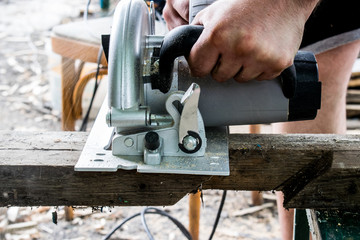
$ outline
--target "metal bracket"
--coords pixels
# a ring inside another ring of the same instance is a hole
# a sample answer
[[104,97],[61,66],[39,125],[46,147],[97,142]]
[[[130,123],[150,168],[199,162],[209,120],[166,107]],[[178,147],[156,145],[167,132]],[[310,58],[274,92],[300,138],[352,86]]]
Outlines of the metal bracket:
[[192,157],[182,156],[173,157],[167,156],[163,156],[160,165],[153,165],[145,164],[143,160],[143,156],[114,156],[111,150],[105,150],[104,148],[108,143],[113,129],[108,127],[104,121],[108,107],[106,102],[104,102],[88,138],[81,155],[75,167],[75,171],[114,172],[119,169],[130,170],[137,169],[138,172],[145,173],[164,173],[183,174],[206,175],[214,175],[227,176],[230,174],[229,163],[227,129],[225,127],[219,128],[214,128],[206,129],[207,147],[204,156],[196,156]]

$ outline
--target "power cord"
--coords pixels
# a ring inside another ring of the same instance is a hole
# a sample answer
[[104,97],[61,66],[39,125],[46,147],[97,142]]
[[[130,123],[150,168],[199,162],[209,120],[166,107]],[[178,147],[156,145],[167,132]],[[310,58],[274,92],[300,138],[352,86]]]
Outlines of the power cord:
[[[119,229],[126,223],[134,218],[138,216],[141,216],[142,224],[150,240],[154,240],[154,239],[150,231],[146,222],[145,215],[148,214],[157,214],[168,217],[181,231],[186,238],[190,240],[192,239],[192,238],[190,234],[183,224],[182,224],[176,219],[164,211],[161,210],[157,208],[152,207],[148,207],[143,209],[141,213],[137,213],[129,217],[124,220],[117,226],[107,235],[103,238],[103,240],[107,240]],[[221,214],[226,198],[227,191],[225,190],[224,189],[223,193],[217,214],[213,227],[212,231],[210,235],[209,240],[212,240],[213,236],[215,232],[221,216]]]
[[[98,80],[100,69],[101,58],[103,53],[103,49],[101,44],[100,46],[97,58],[97,69],[95,77],[95,82],[92,96],[90,102],[89,106],[86,113],[81,125],[79,131],[86,131],[87,126],[90,114],[94,100],[100,81]],[[92,30],[88,24],[88,17],[89,9],[91,2],[91,0],[88,0],[86,4],[85,10],[84,13],[83,20],[86,24],[86,25],[89,29],[89,33],[95,37],[99,39],[100,37],[92,31]],[[112,14],[111,12],[108,16],[111,14]]]
[[225,190],[224,189],[223,193],[219,207],[215,221],[213,227],[212,231],[210,235],[209,240],[212,240],[213,236],[215,233],[218,223],[220,219],[222,210],[225,202],[226,198],[227,191]]
[[127,222],[134,218],[138,216],[141,216],[143,225],[147,233],[150,240],[154,240],[153,236],[152,236],[148,227],[146,223],[145,216],[147,214],[157,214],[159,215],[168,217],[181,231],[187,239],[191,240],[191,236],[190,234],[183,224],[182,224],[176,219],[164,211],[161,210],[153,207],[146,207],[141,213],[137,213],[127,218],[123,221],[116,227],[106,236],[102,240],[107,240],[119,229]]
[[187,239],[191,240],[191,236],[187,229],[186,229],[182,223],[181,223],[176,219],[164,211],[161,210],[153,207],[147,207],[149,208],[145,208],[141,213],[141,217],[142,223],[147,233],[150,240],[154,240],[154,239],[147,225],[145,218],[145,214],[149,212],[149,213],[153,213],[148,211],[150,210],[154,211],[154,213],[160,214],[160,215],[168,217],[181,231]]

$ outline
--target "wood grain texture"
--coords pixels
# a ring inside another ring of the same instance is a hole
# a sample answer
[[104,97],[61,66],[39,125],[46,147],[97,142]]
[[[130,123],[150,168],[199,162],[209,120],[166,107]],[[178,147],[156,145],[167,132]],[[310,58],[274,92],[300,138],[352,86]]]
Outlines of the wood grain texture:
[[61,71],[61,75],[62,103],[62,129],[65,131],[75,131],[75,121],[76,119],[74,113],[74,107],[72,101],[73,91],[78,80],[78,75],[75,68],[75,60],[66,57],[62,57]]
[[231,174],[227,177],[165,174],[141,174],[134,171],[120,170],[114,173],[74,172],[74,166],[86,141],[87,134],[75,132],[20,132],[0,131],[0,206],[15,205],[19,206],[60,205],[113,206],[160,205],[170,205],[174,204],[188,193],[200,187],[206,189],[251,190],[259,191],[266,190],[283,190],[285,194],[286,207],[309,208],[358,208],[360,201],[359,187],[360,183],[360,135],[274,135],[238,134],[229,136],[230,168]]
[[349,104],[359,104],[360,102],[360,90],[356,89],[348,89],[347,91],[346,102]]
[[[51,36],[52,46],[52,50],[63,57],[69,58],[74,60],[78,59],[84,62],[90,62],[97,63],[97,58],[100,46],[95,44],[89,43],[83,41],[79,41],[67,38],[54,35]],[[101,60],[101,64],[104,66],[107,66],[107,62],[103,53]]]

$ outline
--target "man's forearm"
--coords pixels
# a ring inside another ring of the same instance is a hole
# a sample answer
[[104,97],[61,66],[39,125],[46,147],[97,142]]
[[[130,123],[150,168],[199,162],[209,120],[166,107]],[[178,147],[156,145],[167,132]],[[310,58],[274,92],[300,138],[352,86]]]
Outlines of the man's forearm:
[[322,0],[289,0],[294,2],[294,7],[298,9],[304,16],[306,20],[308,19],[313,11],[321,1]]

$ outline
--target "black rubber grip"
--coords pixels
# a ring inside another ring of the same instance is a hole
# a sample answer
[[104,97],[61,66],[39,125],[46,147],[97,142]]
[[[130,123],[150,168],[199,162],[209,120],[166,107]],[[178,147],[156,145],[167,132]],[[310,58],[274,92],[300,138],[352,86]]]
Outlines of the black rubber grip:
[[[191,49],[200,36],[205,27],[198,25],[184,25],[176,28],[171,31],[165,36],[160,50],[159,61],[159,76],[152,79],[152,89],[159,89],[162,93],[167,93],[170,89],[172,81],[172,74],[174,62],[175,58],[182,56],[188,57]],[[281,77],[284,96],[288,98],[292,98],[295,94],[296,90],[296,75],[297,77],[296,69],[294,65],[293,65],[283,71],[280,76]],[[313,55],[310,51],[305,54]],[[294,63],[296,66],[296,61]]]
[[294,97],[296,91],[297,81],[297,76],[295,64],[297,63],[293,62],[295,63],[289,67],[284,70],[281,74],[280,77],[282,85],[282,90],[285,97],[289,99],[293,97]]
[[289,104],[288,121],[310,120],[315,118],[317,114],[317,110],[321,108],[321,82],[319,82],[317,65],[315,57],[313,53],[309,52],[299,51],[296,55],[294,61],[296,69],[296,91],[294,97],[289,99]]
[[188,56],[192,47],[198,39],[204,29],[203,26],[195,25],[184,25],[176,28],[171,31],[165,36],[160,50],[159,63],[159,77],[152,80],[152,89],[159,89],[162,93],[167,93],[170,89],[172,81],[172,74],[174,62],[175,58],[182,56]]

